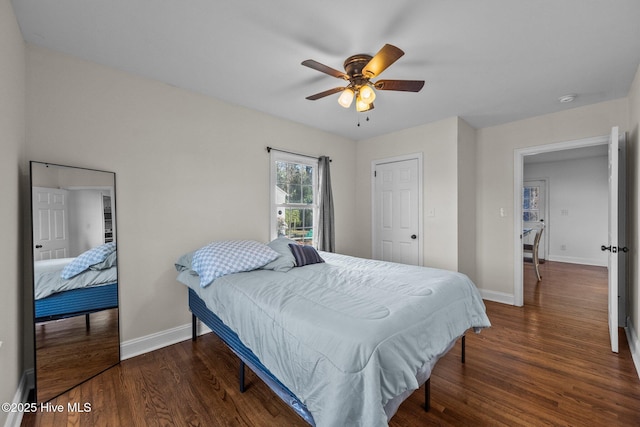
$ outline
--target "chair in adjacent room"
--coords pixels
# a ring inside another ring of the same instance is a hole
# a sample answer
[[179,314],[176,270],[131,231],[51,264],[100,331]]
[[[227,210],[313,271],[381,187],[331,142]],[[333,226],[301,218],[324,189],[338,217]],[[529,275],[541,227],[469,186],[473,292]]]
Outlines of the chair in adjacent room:
[[533,262],[535,271],[538,281],[541,281],[541,276],[539,266],[540,262],[539,257],[539,246],[542,234],[544,230],[544,226],[537,230],[535,235],[533,244],[523,244],[523,253],[530,253],[532,257]]

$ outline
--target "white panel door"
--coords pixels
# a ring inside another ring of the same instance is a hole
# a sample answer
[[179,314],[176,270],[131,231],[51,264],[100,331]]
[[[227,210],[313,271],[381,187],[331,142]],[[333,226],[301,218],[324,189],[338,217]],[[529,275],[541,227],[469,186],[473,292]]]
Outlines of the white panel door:
[[64,258],[69,257],[68,220],[68,191],[50,188],[34,187],[32,196],[34,260],[40,260]]
[[381,260],[416,265],[420,265],[419,206],[419,192],[418,159],[403,160],[377,164],[375,169],[373,201],[374,205],[373,214],[374,229],[373,258]]
[[619,272],[618,265],[618,175],[618,148],[619,134],[618,127],[613,127],[609,142],[609,152],[608,156],[609,164],[609,195],[608,246],[602,248],[609,250],[608,261],[608,318],[611,346],[613,352],[618,353],[618,276]]

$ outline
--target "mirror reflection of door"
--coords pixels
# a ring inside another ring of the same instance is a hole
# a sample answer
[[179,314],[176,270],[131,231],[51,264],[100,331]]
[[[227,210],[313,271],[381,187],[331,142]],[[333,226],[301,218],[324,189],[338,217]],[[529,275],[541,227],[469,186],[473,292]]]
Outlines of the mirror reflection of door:
[[[534,181],[524,181],[523,186],[522,208],[523,216],[523,229],[532,231],[523,235],[523,244],[527,244],[532,245],[535,237],[536,231],[543,227],[548,225],[545,215],[546,209],[546,180],[536,180]],[[546,258],[546,240],[549,230],[545,227],[545,231],[542,235],[539,245],[538,255],[542,263]]]
[[68,227],[68,191],[63,189],[40,187],[33,187],[32,190],[34,254],[34,260],[42,260],[62,258],[66,258],[69,252]]
[[35,397],[37,402],[46,402],[118,363],[120,359],[117,258],[117,242],[115,230],[115,173],[36,162],[31,162],[31,181],[33,230],[33,291],[35,354]]

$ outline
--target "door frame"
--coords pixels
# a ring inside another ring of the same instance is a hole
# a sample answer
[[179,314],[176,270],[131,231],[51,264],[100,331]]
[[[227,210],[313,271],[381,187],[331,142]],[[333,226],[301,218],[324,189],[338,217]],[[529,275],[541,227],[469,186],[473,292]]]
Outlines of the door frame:
[[514,306],[523,306],[523,264],[522,260],[523,256],[522,237],[522,206],[521,193],[524,180],[523,176],[524,168],[524,157],[529,155],[600,145],[608,145],[610,134],[601,136],[535,146],[517,149],[514,150],[514,182],[513,205],[514,203],[513,232],[514,264]]
[[424,245],[425,245],[423,221],[424,218],[423,213],[423,152],[415,153],[373,160],[371,162],[371,233],[371,250],[372,258],[375,251],[375,244],[377,237],[377,233],[375,229],[376,217],[375,178],[375,171],[377,166],[382,164],[412,160],[417,160],[418,164],[418,235],[420,238],[418,248],[418,266],[424,266]]

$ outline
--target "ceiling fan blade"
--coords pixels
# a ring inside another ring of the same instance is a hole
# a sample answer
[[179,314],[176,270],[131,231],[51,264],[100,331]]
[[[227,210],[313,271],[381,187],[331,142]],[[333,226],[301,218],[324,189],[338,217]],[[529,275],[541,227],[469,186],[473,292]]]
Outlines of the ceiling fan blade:
[[405,91],[412,92],[419,92],[424,86],[425,82],[421,80],[380,80],[374,83],[374,87],[379,90]]
[[331,89],[306,97],[307,100],[315,100],[334,94],[342,91],[346,89],[346,87],[337,87],[332,89]]
[[367,64],[362,70],[362,74],[368,78],[372,78],[382,73],[387,68],[405,54],[403,51],[395,46],[386,43],[380,50]]
[[346,80],[349,80],[349,78],[346,74],[342,72],[320,63],[314,60],[309,59],[302,62],[301,65],[303,65],[313,69],[324,73],[334,77],[339,78]]

